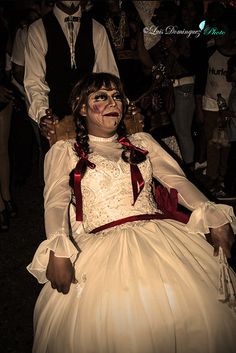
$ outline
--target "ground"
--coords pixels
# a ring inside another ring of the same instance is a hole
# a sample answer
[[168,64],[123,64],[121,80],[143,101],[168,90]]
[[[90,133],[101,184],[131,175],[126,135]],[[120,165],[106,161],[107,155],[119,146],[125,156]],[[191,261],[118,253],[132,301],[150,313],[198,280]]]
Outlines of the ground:
[[33,330],[32,326],[33,318],[33,310],[35,302],[41,287],[37,282],[28,272],[25,267],[30,263],[32,256],[38,245],[44,238],[42,191],[37,174],[37,169],[32,176],[20,187],[15,187],[13,193],[14,198],[18,207],[18,216],[11,223],[9,232],[0,234],[1,257],[0,280],[0,295],[1,299],[0,314],[1,320],[0,347],[1,353],[30,353],[32,350]]

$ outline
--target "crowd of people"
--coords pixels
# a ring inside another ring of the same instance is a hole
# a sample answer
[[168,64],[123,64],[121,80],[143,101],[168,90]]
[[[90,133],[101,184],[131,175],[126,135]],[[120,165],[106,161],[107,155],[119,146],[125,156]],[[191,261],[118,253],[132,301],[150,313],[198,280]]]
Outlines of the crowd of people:
[[[1,232],[8,232],[11,220],[17,215],[17,207],[11,194],[10,181],[24,183],[31,172],[33,140],[37,144],[39,182],[44,182],[45,227],[47,239],[39,246],[28,269],[44,286],[36,303],[34,319],[35,335],[33,353],[139,352],[188,353],[192,351],[208,353],[235,352],[236,277],[228,262],[234,241],[235,217],[231,204],[236,200],[236,172],[234,166],[236,151],[236,98],[235,94],[236,70],[236,7],[233,1],[144,1],[118,0],[64,1],[30,0],[14,21],[11,16],[13,9],[0,2],[0,36],[0,220]],[[196,188],[198,176],[208,197]]]

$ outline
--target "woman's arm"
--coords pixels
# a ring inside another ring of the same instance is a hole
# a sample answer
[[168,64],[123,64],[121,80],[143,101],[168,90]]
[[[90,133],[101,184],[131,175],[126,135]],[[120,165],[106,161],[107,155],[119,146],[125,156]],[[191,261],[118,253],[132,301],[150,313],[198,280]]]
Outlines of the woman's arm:
[[137,137],[142,145],[142,147],[149,151],[148,155],[153,169],[153,176],[163,185],[169,190],[174,187],[178,192],[178,202],[188,209],[192,211],[189,221],[186,225],[189,232],[196,232],[204,235],[210,233],[212,234],[212,238],[215,248],[215,255],[218,251],[219,245],[223,248],[227,256],[229,256],[229,250],[231,247],[233,240],[233,235],[232,228],[235,233],[236,231],[236,219],[232,207],[227,205],[210,202],[200,190],[187,179],[184,173],[176,161],[148,134],[144,133],[138,133]]
[[[47,239],[41,243],[35,254],[33,261],[28,267],[28,270],[37,278],[40,283],[45,283],[48,279],[59,290],[66,294],[70,284],[74,279],[73,274],[73,264],[77,257],[79,252],[77,248],[72,243],[69,237],[68,207],[71,197],[71,189],[69,185],[69,174],[77,162],[77,158],[74,153],[72,146],[69,141],[59,141],[50,149],[45,158],[44,171],[45,182],[44,197],[45,219],[45,227]],[[81,223],[74,224],[73,222],[72,227],[74,231],[81,227],[80,232],[83,233],[83,227]]]
[[154,178],[156,179],[169,190],[174,187],[178,192],[178,202],[183,206],[192,211],[198,207],[201,203],[209,201],[186,177],[183,171],[178,164],[149,134],[143,133],[139,134],[141,140],[144,144],[146,149],[149,151],[148,156],[152,165],[153,173]]

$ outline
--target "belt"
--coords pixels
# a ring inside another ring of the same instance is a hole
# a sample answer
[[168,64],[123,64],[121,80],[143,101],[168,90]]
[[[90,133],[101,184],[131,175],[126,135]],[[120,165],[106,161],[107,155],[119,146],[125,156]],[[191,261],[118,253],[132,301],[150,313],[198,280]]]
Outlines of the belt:
[[173,87],[181,86],[184,85],[189,84],[193,84],[194,82],[194,76],[189,76],[181,78],[178,79],[174,79],[173,83]]
[[116,226],[119,225],[130,222],[145,220],[157,219],[161,219],[172,218],[160,213],[156,213],[154,214],[144,214],[131,216],[124,218],[116,220],[117,221],[110,222],[94,229],[88,233],[97,233],[106,229],[108,229]]

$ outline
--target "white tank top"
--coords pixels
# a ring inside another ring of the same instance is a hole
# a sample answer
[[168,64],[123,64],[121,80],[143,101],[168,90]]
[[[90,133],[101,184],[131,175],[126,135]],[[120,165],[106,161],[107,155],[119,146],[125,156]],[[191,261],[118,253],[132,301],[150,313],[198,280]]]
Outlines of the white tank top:
[[210,58],[209,57],[207,80],[205,93],[202,104],[204,110],[215,111],[219,111],[218,107],[216,99],[219,92],[225,99],[228,103],[228,99],[232,86],[232,84],[226,80],[227,64],[229,57],[221,54],[217,49]]

